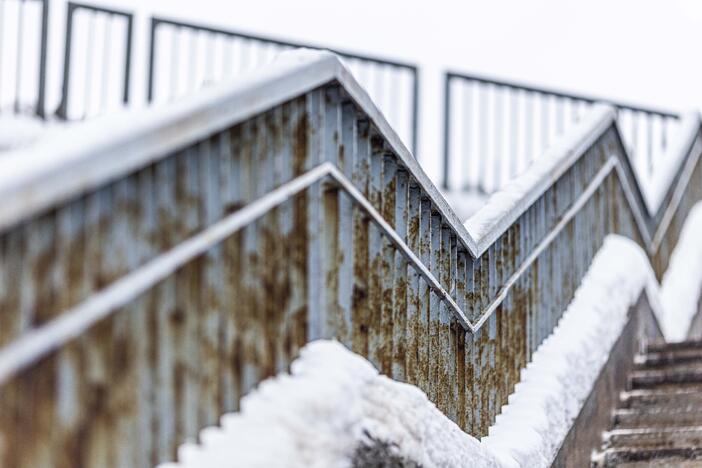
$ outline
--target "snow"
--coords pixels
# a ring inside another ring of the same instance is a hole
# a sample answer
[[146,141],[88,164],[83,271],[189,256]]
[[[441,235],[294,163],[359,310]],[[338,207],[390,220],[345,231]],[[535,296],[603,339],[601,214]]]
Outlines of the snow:
[[0,153],[28,146],[37,141],[47,134],[51,126],[44,121],[33,117],[18,115],[0,115]]
[[476,439],[466,434],[438,410],[418,388],[381,376],[369,362],[333,341],[315,341],[304,347],[299,358],[293,363],[290,375],[283,374],[262,383],[257,390],[242,399],[242,412],[223,415],[220,428],[205,428],[200,435],[201,444],[184,444],[178,451],[179,463],[163,464],[160,468],[245,467],[291,467],[320,468],[351,467],[354,452],[361,444],[370,444],[374,440],[391,441],[394,454],[428,467],[472,466],[499,467],[499,463]]
[[539,158],[532,162],[528,169],[508,183],[498,191],[492,194],[484,206],[464,223],[466,229],[475,241],[484,239],[490,233],[496,231],[500,224],[511,224],[510,213],[514,219],[521,214],[521,208],[529,206],[533,200],[539,197],[570,164],[590,142],[594,135],[599,136],[602,127],[611,123],[614,119],[613,109],[607,106],[596,105],[585,116],[579,125],[574,127],[562,137]]
[[540,345],[526,368],[522,370],[520,381],[482,443],[492,451],[513,460],[516,466],[545,467],[550,465],[596,380],[627,320],[629,308],[637,301],[643,289],[647,291],[650,302],[658,317],[661,311],[657,284],[646,254],[637,244],[626,238],[612,235],[607,237],[576,293],[574,298],[551,335]]
[[459,220],[464,222],[484,206],[488,197],[486,194],[477,191],[459,190],[451,190],[449,191],[442,191],[442,194],[456,214]]
[[698,302],[702,285],[702,203],[698,203],[691,210],[686,220],[677,244],[671,256],[668,269],[663,277],[661,285],[661,302],[663,306],[664,314],[659,321],[666,340],[670,342],[681,341],[685,339],[691,323],[698,309]]
[[663,202],[683,164],[687,158],[692,141],[698,136],[700,124],[700,115],[696,112],[690,112],[682,116],[680,124],[671,140],[671,148],[663,155],[664,159],[663,164],[657,164],[651,178],[643,177],[637,177],[642,189],[646,206],[651,215],[655,215]]
[[437,409],[418,388],[383,377],[369,362],[333,341],[317,341],[307,345],[292,366],[290,375],[283,374],[263,382],[257,389],[242,399],[242,412],[223,415],[220,427],[205,428],[200,435],[201,444],[185,443],[178,451],[178,463],[163,464],[160,468],[221,467],[351,467],[356,449],[376,441],[389,442],[393,454],[426,467],[546,467],[550,465],[589,393],[628,319],[628,312],[644,291],[667,338],[683,337],[695,311],[702,281],[702,203],[698,203],[691,212],[660,288],[644,251],[634,241],[615,235],[608,236],[554,331],[536,350],[531,361],[521,373],[521,379],[487,435],[480,442],[464,432]]

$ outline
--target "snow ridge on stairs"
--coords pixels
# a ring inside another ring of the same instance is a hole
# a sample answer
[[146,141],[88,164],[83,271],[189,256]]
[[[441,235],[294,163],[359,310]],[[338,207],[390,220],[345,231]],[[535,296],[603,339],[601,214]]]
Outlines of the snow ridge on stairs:
[[602,450],[593,457],[592,467],[656,467],[661,466],[702,467],[702,341],[687,341],[676,343],[649,345],[645,354],[636,356],[634,369],[629,377],[629,390],[621,395],[620,408],[613,413],[612,430],[604,434]]

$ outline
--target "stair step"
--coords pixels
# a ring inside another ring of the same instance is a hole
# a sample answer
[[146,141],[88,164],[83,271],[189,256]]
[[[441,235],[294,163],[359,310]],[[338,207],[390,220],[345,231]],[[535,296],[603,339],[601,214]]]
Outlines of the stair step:
[[649,388],[666,384],[702,384],[702,366],[675,366],[668,369],[640,370],[632,372],[630,379],[630,387],[634,389],[643,388]]
[[621,405],[622,408],[631,409],[643,407],[660,405],[661,406],[690,406],[696,404],[702,406],[702,386],[688,385],[689,386],[664,389],[655,388],[653,389],[640,389],[623,392],[620,397]]
[[643,467],[661,466],[680,467],[685,467],[702,466],[702,447],[688,448],[671,448],[653,449],[631,448],[611,448],[597,454],[593,459],[592,467],[627,467],[631,468],[640,466]]
[[613,413],[612,420],[613,429],[604,433],[601,451],[592,457],[592,467],[650,468],[655,467],[702,467],[702,341],[695,340],[677,343],[653,343],[648,346],[646,353],[634,357],[634,370],[628,375],[630,389],[620,394],[620,408]]
[[662,352],[685,350],[691,350],[698,349],[702,348],[702,340],[689,340],[685,341],[668,343],[666,342],[650,343],[647,347],[647,353]]
[[654,407],[649,410],[644,408],[630,409],[620,409],[616,411],[613,416],[613,424],[618,428],[638,428],[645,427],[656,428],[678,426],[676,427],[702,426],[702,408],[698,407],[693,411],[690,411],[685,408],[662,408]]
[[608,448],[620,448],[625,447],[655,449],[672,448],[686,448],[702,447],[702,426],[689,426],[691,427],[640,428],[618,429],[605,433],[604,438],[604,446]]
[[702,348],[696,348],[692,349],[687,349],[664,351],[654,352],[650,352],[646,354],[637,355],[634,360],[635,366],[638,369],[657,367],[675,364],[692,363],[698,363],[702,366]]

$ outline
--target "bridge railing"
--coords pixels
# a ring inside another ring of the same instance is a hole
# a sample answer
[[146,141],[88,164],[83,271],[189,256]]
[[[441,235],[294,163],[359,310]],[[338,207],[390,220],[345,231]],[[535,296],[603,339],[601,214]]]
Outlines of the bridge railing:
[[31,114],[43,117],[45,113],[45,92],[48,18],[48,0],[0,0],[0,113],[9,112],[13,114]]
[[132,53],[133,13],[82,3],[68,2],[66,9],[66,28],[64,45],[63,72],[61,99],[57,113],[59,118],[72,120],[81,120],[117,110],[129,102],[129,94]]
[[605,103],[615,107],[622,137],[638,171],[643,177],[652,174],[657,164],[665,164],[663,158],[676,129],[679,116],[670,112],[630,105],[605,99],[553,90],[479,76],[447,72],[444,79],[444,139],[443,188],[471,190],[487,193],[494,192],[540,157],[547,148],[580,121],[595,103]]
[[217,421],[220,414],[238,409],[239,399],[263,379],[285,368],[308,340],[334,337],[370,360],[386,375],[418,385],[440,409],[470,434],[484,435],[519,379],[520,370],[557,322],[607,233],[616,232],[644,244],[662,272],[689,206],[702,197],[701,137],[699,119],[688,119],[660,197],[644,198],[610,107],[596,107],[565,139],[463,226],[363,89],[334,55],[310,52],[293,54],[255,76],[201,91],[193,97],[143,111],[90,122],[0,161],[0,384],[0,458],[4,466],[40,466],[44,459],[57,466],[126,464],[139,467],[174,458],[176,446]]
[[[226,29],[154,16],[151,20],[148,84],[148,102],[164,102],[188,94],[203,86],[235,77],[251,69],[271,62],[275,55],[283,51],[298,48],[323,49],[318,46],[293,42]],[[419,91],[419,78],[417,66],[383,58],[337,50],[331,50],[342,58],[344,62],[354,73],[404,141],[415,151],[417,144]]]

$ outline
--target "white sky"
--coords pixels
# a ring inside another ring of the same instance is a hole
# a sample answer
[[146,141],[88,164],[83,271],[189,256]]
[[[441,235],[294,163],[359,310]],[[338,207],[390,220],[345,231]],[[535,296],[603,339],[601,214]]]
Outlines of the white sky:
[[[361,0],[334,2],[327,0],[248,0],[244,1],[202,0],[90,0],[94,3],[137,11],[135,46],[138,54],[143,54],[147,18],[152,13],[298,41],[381,55],[413,62],[420,64],[422,85],[420,155],[430,174],[435,176],[432,161],[440,157],[442,70],[449,68],[458,71],[472,72],[674,110],[702,109],[702,4],[701,0],[518,0],[462,1],[434,0],[430,2]],[[136,56],[135,67],[146,58]]]

